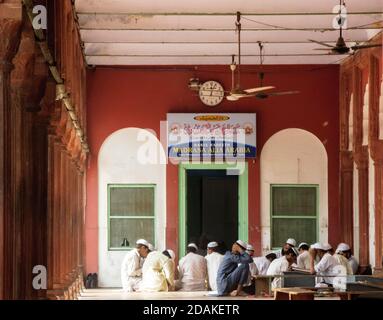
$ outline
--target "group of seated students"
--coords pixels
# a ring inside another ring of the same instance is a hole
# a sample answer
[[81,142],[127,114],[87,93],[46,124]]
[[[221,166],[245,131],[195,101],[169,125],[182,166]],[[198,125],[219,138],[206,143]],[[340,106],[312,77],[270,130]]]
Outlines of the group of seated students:
[[338,270],[336,266],[342,265],[347,275],[356,274],[358,267],[358,263],[351,253],[350,246],[344,243],[340,243],[335,251],[330,244],[316,243],[310,246],[306,243],[301,243],[296,249],[296,241],[289,238],[280,250],[268,253],[264,256],[254,257],[254,247],[241,240],[234,242],[231,249],[223,255],[218,252],[219,245],[215,241],[207,243],[207,256],[198,255],[199,248],[194,242],[187,245],[187,254],[179,260],[178,266],[176,269],[175,254],[170,248],[162,252],[154,250],[154,246],[142,238],[136,242],[136,248],[127,253],[122,264],[121,275],[123,290],[127,292],[140,291],[138,292],[181,291],[204,291],[209,290],[214,291],[216,295],[221,296],[229,295],[234,296],[253,294],[255,288],[253,280],[255,276],[260,275],[273,277],[272,288],[282,287],[281,275],[294,267],[305,270],[309,273],[318,275],[317,281],[319,286],[332,286],[333,276],[337,275]]

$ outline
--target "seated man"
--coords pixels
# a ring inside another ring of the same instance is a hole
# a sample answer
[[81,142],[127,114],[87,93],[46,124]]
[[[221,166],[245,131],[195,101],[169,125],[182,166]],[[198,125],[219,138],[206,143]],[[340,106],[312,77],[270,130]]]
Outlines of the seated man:
[[340,243],[338,246],[339,253],[343,255],[347,260],[348,258],[348,262],[352,270],[353,274],[357,274],[359,266],[359,264],[355,257],[352,254],[351,249],[349,245],[345,243]]
[[207,267],[207,263],[206,259],[202,256],[196,253],[198,249],[197,245],[191,242],[187,247],[187,255],[182,258],[179,262],[178,270],[179,272],[179,279],[177,282],[177,289],[180,289],[180,291],[202,291],[206,290]]
[[353,275],[353,271],[349,262],[347,258],[344,256],[342,250],[343,252],[344,247],[342,245],[344,244],[340,243],[342,244],[339,244],[335,252],[335,254],[333,254],[333,256],[337,261],[339,264],[345,267],[348,276],[349,275]]
[[255,257],[253,258],[254,264],[255,264],[258,271],[258,275],[266,275],[267,273],[267,271],[272,261],[276,259],[276,254],[272,252],[271,252],[266,255],[267,256]]
[[128,252],[125,256],[122,263],[121,268],[121,276],[123,291],[130,292],[138,290],[140,283],[142,279],[142,270],[143,260],[148,254],[150,252],[149,247],[150,244],[144,239],[139,239],[136,243],[136,248]]
[[297,262],[298,268],[304,269],[306,270],[310,270],[310,255],[308,249],[309,251],[309,246],[307,243],[303,242],[298,246],[299,254],[297,258]]
[[249,243],[246,248],[246,251],[253,260],[253,262],[249,263],[249,277],[247,282],[244,286],[242,290],[248,294],[253,295],[255,294],[255,281],[253,277],[259,274],[256,264],[254,262],[254,251],[255,253],[253,246]]
[[[331,254],[327,252],[333,248],[329,245],[324,245],[320,243],[316,243],[311,246],[309,251],[311,258],[311,266],[310,268],[311,274],[318,274],[322,276],[317,278],[316,281],[317,282],[316,287],[328,286],[333,287],[333,277],[337,275],[334,268],[340,264],[338,262]],[[318,256],[320,260],[316,265],[315,263],[315,259]]]
[[223,255],[217,252],[218,247],[218,243],[216,242],[210,242],[207,246],[207,253],[208,253],[205,257],[205,258],[207,262],[208,282],[209,289],[213,291],[217,291],[217,274],[219,266],[223,259]]
[[227,251],[224,256],[223,260],[219,267],[217,277],[217,287],[219,296],[224,296],[229,294],[233,296],[243,295],[242,289],[248,280],[249,274],[249,263],[253,262],[252,258],[248,254],[246,251],[246,243],[238,239],[232,246],[232,251]]
[[142,281],[140,285],[140,291],[154,292],[165,291],[170,291],[174,290],[174,262],[169,252],[165,251],[162,253],[158,251],[154,251],[149,253],[146,258],[142,268]]
[[296,244],[296,240],[292,238],[288,238],[290,239],[287,239],[284,245],[281,250],[276,251],[275,253],[277,258],[279,258],[284,255],[285,255],[287,251],[291,248],[295,248]]
[[282,286],[282,278],[279,276],[281,275],[285,272],[289,270],[293,263],[295,263],[297,255],[296,250],[292,249],[294,248],[289,248],[285,253],[283,256],[272,261],[267,271],[267,275],[274,276],[278,276],[273,279],[272,284],[272,288],[281,288]]

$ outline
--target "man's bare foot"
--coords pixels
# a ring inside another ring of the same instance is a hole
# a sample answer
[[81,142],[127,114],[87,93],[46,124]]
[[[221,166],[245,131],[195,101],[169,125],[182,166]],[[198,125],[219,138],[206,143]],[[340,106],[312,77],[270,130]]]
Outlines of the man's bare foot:
[[234,296],[232,297],[237,296],[238,296],[238,291],[237,290],[233,290],[230,294],[230,296]]
[[247,296],[247,294],[245,292],[236,290],[233,290],[230,294],[230,296],[234,296],[232,297],[239,296]]

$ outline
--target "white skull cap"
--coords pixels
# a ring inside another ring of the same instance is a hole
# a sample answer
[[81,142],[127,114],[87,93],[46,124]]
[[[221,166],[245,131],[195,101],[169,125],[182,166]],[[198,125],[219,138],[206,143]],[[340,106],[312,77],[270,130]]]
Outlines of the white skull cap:
[[148,241],[147,241],[144,239],[140,239],[136,241],[136,245],[140,245],[140,244],[145,246],[149,248],[149,245]]
[[294,247],[296,246],[296,240],[292,238],[290,238],[286,240],[286,243]]
[[167,249],[167,251],[171,257],[171,258],[174,262],[175,256],[175,254],[173,250],[169,249]]
[[236,243],[240,246],[245,250],[246,250],[247,246],[247,245],[244,241],[240,240],[237,240]]
[[329,243],[325,243],[324,245],[323,243],[323,250],[327,251],[332,249],[332,247]]
[[250,251],[254,251],[254,249],[252,245],[250,244],[248,244],[246,248],[246,250]]
[[348,244],[344,243],[340,243],[339,245],[338,243],[338,246],[336,250],[336,252],[342,251],[342,252],[350,250],[350,246]]
[[213,242],[209,242],[207,246],[207,248],[213,248],[218,247],[218,243],[214,241]]
[[320,243],[318,242],[313,244],[309,247],[313,249],[324,250],[323,245]]
[[197,251],[198,249],[198,248],[196,244],[195,243],[192,243],[188,244],[188,247],[192,247],[196,249]]
[[299,244],[298,249],[299,249],[304,245],[309,246],[307,243],[303,242]]

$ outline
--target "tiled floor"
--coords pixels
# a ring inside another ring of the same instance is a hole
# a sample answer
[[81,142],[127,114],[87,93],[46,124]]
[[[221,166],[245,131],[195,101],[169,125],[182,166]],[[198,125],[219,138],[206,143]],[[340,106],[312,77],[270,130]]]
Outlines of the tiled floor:
[[[216,297],[208,296],[208,291],[194,292],[172,292],[142,293],[136,292],[130,293],[126,293],[121,290],[123,289],[113,288],[110,289],[106,288],[101,288],[97,289],[86,289],[82,294],[79,300],[234,300],[273,300],[273,298],[266,298],[250,296],[242,297]],[[322,298],[316,297],[315,300],[331,299],[332,300],[340,300],[337,298]]]

